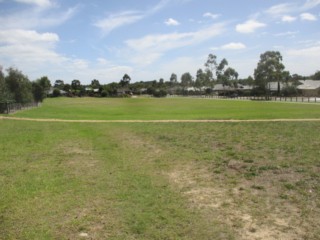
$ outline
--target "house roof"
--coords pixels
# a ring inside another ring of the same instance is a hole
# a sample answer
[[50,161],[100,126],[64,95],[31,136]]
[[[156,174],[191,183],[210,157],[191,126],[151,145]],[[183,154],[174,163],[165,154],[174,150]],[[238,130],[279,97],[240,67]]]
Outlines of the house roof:
[[246,85],[240,84],[237,85],[237,88],[235,88],[235,87],[222,84],[216,84],[213,89],[215,91],[226,91],[243,90],[252,90],[253,88],[253,86]]
[[223,91],[230,90],[234,90],[234,89],[233,87],[222,84],[216,84],[213,89],[215,91]]
[[320,80],[300,80],[298,81],[302,84],[296,87],[299,89],[302,90],[314,90],[320,88]]
[[[268,85],[268,89],[272,91],[278,91],[278,82],[269,82]],[[280,82],[279,83],[280,90],[282,90],[284,86],[284,83]]]
[[238,89],[241,90],[239,89],[244,90],[252,90],[253,88],[253,86],[248,85],[238,84]]
[[[59,89],[57,89],[61,92],[59,93],[62,94],[62,95],[68,93],[66,91]],[[53,94],[54,88],[51,88],[48,92],[49,95]]]

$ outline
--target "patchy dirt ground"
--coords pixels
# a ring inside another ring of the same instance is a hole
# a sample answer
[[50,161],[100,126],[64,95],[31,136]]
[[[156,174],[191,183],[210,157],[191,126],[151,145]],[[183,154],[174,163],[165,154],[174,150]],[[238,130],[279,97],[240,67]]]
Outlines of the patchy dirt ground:
[[[209,218],[217,218],[222,222],[227,224],[238,233],[239,239],[272,240],[280,239],[284,240],[301,239],[308,239],[308,224],[302,215],[302,211],[294,204],[284,201],[276,201],[273,195],[278,193],[277,187],[270,182],[266,184],[265,177],[267,176],[262,176],[255,180],[255,187],[252,187],[252,181],[242,181],[235,185],[237,186],[225,185],[225,181],[219,181],[219,177],[215,177],[214,174],[204,167],[195,164],[181,167],[167,174],[171,181],[189,201],[191,207],[199,209],[205,215]],[[264,189],[260,189],[262,185],[262,181],[264,185]]]

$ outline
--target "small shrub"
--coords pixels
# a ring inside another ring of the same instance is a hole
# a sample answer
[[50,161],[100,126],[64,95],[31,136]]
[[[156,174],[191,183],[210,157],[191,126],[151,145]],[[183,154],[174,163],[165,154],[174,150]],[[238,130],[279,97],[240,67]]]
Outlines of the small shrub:
[[61,93],[59,89],[55,88],[52,93],[52,97],[57,97],[61,96]]
[[153,94],[154,97],[166,97],[167,96],[167,92],[164,90],[162,89],[158,91],[154,91]]

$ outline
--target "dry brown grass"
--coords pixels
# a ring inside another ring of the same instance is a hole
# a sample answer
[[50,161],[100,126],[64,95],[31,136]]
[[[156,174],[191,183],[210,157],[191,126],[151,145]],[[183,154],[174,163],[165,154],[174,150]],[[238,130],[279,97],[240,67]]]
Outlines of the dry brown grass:
[[[282,239],[286,240],[297,239],[304,239],[308,230],[300,221],[300,212],[296,205],[286,202],[280,202],[276,204],[272,202],[276,197],[272,195],[279,193],[279,190],[265,179],[267,176],[262,175],[254,181],[257,186],[264,186],[265,190],[253,189],[251,181],[243,181],[235,188],[231,189],[213,176],[212,172],[207,169],[196,164],[191,164],[174,170],[168,174],[170,181],[177,187],[190,203],[190,206],[198,209],[209,218],[215,218],[227,224],[238,233],[238,239],[264,239],[271,240]],[[260,205],[255,207],[253,203]],[[293,176],[283,176],[281,177],[293,177]]]

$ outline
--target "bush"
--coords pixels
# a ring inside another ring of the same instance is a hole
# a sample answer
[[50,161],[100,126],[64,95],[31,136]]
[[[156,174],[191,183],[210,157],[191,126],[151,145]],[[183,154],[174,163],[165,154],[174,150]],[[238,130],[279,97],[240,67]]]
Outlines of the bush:
[[52,93],[52,97],[57,97],[61,96],[61,93],[59,89],[55,88]]
[[154,97],[166,97],[167,95],[167,91],[166,91],[162,89],[158,91],[155,91],[153,94]]
[[286,97],[291,96],[296,96],[298,93],[297,88],[294,86],[288,86],[284,88],[283,88],[281,92],[283,96],[288,96]]

